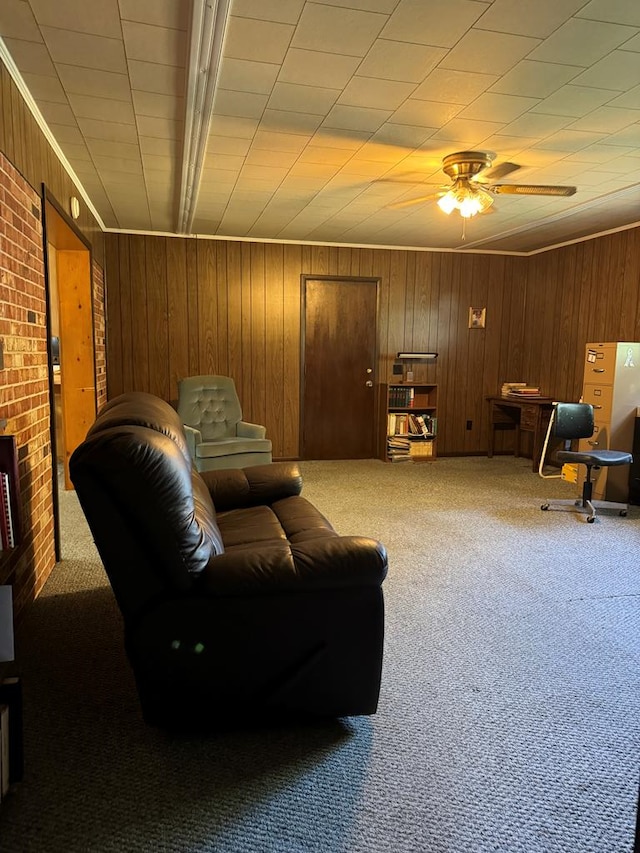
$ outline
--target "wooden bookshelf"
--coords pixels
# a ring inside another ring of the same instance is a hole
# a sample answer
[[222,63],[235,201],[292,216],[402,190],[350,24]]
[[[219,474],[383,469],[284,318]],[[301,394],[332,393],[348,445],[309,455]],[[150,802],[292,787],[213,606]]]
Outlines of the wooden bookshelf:
[[386,404],[383,413],[384,439],[382,443],[383,460],[389,462],[420,462],[435,461],[437,457],[437,436],[438,428],[437,405],[437,384],[398,382],[385,385],[383,391],[383,398]]

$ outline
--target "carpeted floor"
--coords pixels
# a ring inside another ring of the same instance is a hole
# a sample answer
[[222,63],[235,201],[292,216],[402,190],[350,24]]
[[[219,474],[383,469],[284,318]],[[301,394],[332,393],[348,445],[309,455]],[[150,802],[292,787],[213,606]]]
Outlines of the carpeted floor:
[[386,632],[383,684],[378,715],[312,725],[173,738],[143,725],[122,644],[119,614],[74,495],[64,494],[63,558],[23,623],[16,640],[25,693],[26,779],[0,808],[1,853],[131,853],[136,850],[169,853],[567,853],[631,853],[640,767],[640,507],[624,519],[609,513],[592,526],[574,514],[539,510],[543,498],[571,495],[571,487],[557,480],[541,481],[523,458],[471,458],[389,466],[377,461],[303,462],[304,492],[344,534],[371,535],[386,543],[391,565],[385,586]]

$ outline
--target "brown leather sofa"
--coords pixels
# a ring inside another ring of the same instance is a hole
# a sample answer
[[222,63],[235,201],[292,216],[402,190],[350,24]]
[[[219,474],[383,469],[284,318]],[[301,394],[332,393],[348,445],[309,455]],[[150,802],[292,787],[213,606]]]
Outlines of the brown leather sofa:
[[364,537],[338,535],[326,518],[301,495],[302,480],[296,463],[276,463],[248,468],[198,473],[192,464],[180,418],[168,403],[148,393],[124,393],[106,404],[70,461],[70,473],[123,617],[126,649],[136,680],[144,718],[148,723],[166,727],[203,726],[295,716],[345,716],[375,713],[379,696],[383,645],[383,582],[387,569],[386,551],[380,543]]

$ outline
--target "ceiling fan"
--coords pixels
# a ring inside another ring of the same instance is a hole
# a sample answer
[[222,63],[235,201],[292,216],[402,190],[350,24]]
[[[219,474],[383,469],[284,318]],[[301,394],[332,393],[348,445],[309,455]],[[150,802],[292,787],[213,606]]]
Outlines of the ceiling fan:
[[463,151],[446,156],[443,160],[443,170],[452,180],[452,184],[445,191],[391,204],[391,208],[398,209],[414,205],[435,198],[440,208],[448,214],[457,209],[462,217],[467,218],[489,210],[494,201],[493,195],[500,194],[523,195],[570,196],[576,192],[576,187],[568,186],[513,184],[494,183],[498,180],[522,167],[514,163],[505,162],[489,170],[496,155],[490,152],[472,151]]

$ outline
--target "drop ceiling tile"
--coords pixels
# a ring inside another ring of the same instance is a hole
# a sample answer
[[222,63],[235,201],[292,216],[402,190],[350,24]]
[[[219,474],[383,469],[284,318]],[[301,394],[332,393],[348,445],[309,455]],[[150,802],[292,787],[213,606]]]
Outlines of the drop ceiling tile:
[[299,163],[325,163],[340,166],[344,165],[352,156],[352,152],[344,149],[332,148],[314,145],[308,145],[299,156]]
[[245,157],[241,156],[208,153],[206,157],[206,162],[209,167],[214,167],[225,170],[238,172],[248,160]]
[[275,85],[268,103],[271,109],[295,111],[316,114],[324,116],[332,107],[340,94],[340,90],[288,83],[278,81]]
[[42,38],[29,3],[24,0],[4,0],[0,5],[0,36],[5,40],[10,38],[36,42],[42,42]]
[[232,187],[236,182],[239,174],[235,171],[219,169],[212,167],[204,166],[202,173],[202,186],[205,187],[209,185],[216,187]]
[[612,107],[635,109],[640,109],[640,85],[633,88],[623,94],[619,95],[611,100],[608,105]]
[[137,116],[137,122],[138,132],[143,136],[178,140],[182,139],[183,127],[183,122],[169,119],[147,116]]
[[625,148],[603,144],[598,142],[567,156],[567,160],[590,164],[606,163],[622,154],[625,155],[632,152],[633,148]]
[[[295,164],[298,159],[298,154],[294,152],[277,151],[264,149],[252,148],[248,155],[244,158],[237,157],[232,159],[246,162],[247,165],[271,166],[289,169]],[[238,167],[242,166],[242,162],[239,162]]]
[[128,64],[131,87],[136,90],[183,97],[185,89],[185,79],[184,70],[178,67],[134,60],[129,59]]
[[252,144],[257,149],[276,150],[300,153],[304,149],[308,142],[310,137],[306,135],[291,134],[282,132],[268,131],[261,129],[256,134]]
[[258,121],[254,119],[249,119],[227,116],[217,115],[213,114],[209,134],[251,139],[254,135],[258,126]]
[[125,20],[157,25],[170,28],[187,30],[189,26],[190,6],[189,0],[118,0],[121,16]]
[[526,37],[485,31],[471,30],[463,37],[442,61],[440,67],[454,70],[488,74],[503,74],[509,70],[532,51],[539,44],[539,40]]
[[350,8],[327,6],[314,3],[306,3],[291,42],[293,48],[322,51],[360,57],[365,56],[388,19],[384,14],[360,11]]
[[552,63],[531,61],[526,59],[520,62],[513,68],[495,82],[490,88],[491,92],[540,98],[545,98],[570,81],[583,71],[582,67]]
[[137,144],[122,142],[116,142],[98,139],[89,139],[87,142],[88,149],[93,156],[100,156],[115,157],[130,160],[140,160],[140,150]]
[[170,119],[175,120],[182,120],[184,116],[184,100],[170,95],[133,90],[132,93],[134,107],[136,115]]
[[583,20],[572,18],[564,24],[529,55],[528,59],[587,67],[601,59],[636,33],[632,28],[601,22]]
[[593,0],[588,3],[579,11],[575,13],[576,17],[622,24],[626,24],[640,27],[640,9],[634,0]]
[[233,16],[252,18],[287,24],[296,24],[300,16],[305,0],[258,0],[234,0],[233,7]]
[[514,120],[534,106],[539,103],[538,99],[511,95],[506,95],[495,93],[484,93],[458,114],[460,118],[482,119],[488,117],[492,120],[507,123]]
[[221,63],[218,81],[218,86],[223,89],[261,94],[270,94],[277,78],[280,68],[278,64],[259,62],[249,60],[224,57]]
[[431,46],[378,38],[375,42],[358,68],[358,73],[363,76],[406,82],[420,83],[427,75],[447,53],[446,48],[440,48]]
[[145,154],[142,157],[143,170],[146,178],[148,178],[150,173],[158,171],[164,173],[165,175],[174,171],[175,167],[175,159],[168,156]]
[[329,128],[335,128],[347,130],[366,131],[374,132],[390,117],[391,112],[387,110],[369,109],[337,105],[329,112],[323,125]]
[[609,106],[605,106],[595,110],[577,121],[568,126],[568,129],[592,131],[602,133],[614,133],[625,128],[634,123],[640,121],[640,110],[622,109],[617,109]]
[[223,53],[224,57],[278,64],[282,63],[291,39],[294,30],[293,26],[273,22],[247,18],[236,17],[232,15],[228,21],[225,37]]
[[281,131],[287,133],[311,134],[318,128],[322,121],[322,116],[313,114],[267,109],[265,111],[260,125],[261,129]]
[[214,107],[216,115],[224,115],[234,117],[254,119],[260,119],[264,111],[268,99],[267,95],[244,92],[231,92],[227,90],[218,89],[215,96]]
[[45,76],[56,77],[56,71],[46,46],[42,43],[38,43],[9,38],[4,40],[12,58],[22,74],[29,73]]
[[331,163],[320,163],[299,162],[293,166],[289,172],[290,178],[301,177],[311,177],[325,182],[334,176],[339,170],[339,165]]
[[410,98],[397,110],[392,115],[391,119],[393,123],[428,127],[436,129],[452,119],[463,108],[458,104],[452,104],[429,101]]
[[640,148],[640,124],[635,124],[608,136],[606,140],[606,145],[621,146],[630,146],[634,148]]
[[298,50],[291,48],[287,53],[279,75],[278,81],[330,88],[334,88],[342,90],[352,76],[358,66],[360,61],[358,57],[334,55],[325,52],[304,50]]
[[144,154],[153,154],[171,156],[176,156],[181,149],[181,145],[176,140],[170,139],[163,139],[146,137],[141,135],[139,138],[140,151]]
[[106,121],[100,121],[92,119],[80,118],[78,121],[78,125],[85,138],[90,139],[99,139],[108,140],[116,142],[124,142],[137,143],[137,138],[136,126],[127,124],[119,124]]
[[121,39],[121,31],[118,4],[118,0],[102,0],[98,3],[88,3],[84,0],[65,0],[53,3],[48,0],[29,0],[40,27],[50,27],[96,35],[117,39]]
[[429,4],[421,0],[400,0],[382,33],[383,38],[448,48],[452,48],[485,11],[487,4],[470,0],[430,0]]
[[129,86],[129,79],[127,75],[69,65],[62,63],[57,65],[56,69],[66,92],[95,97],[101,97],[130,102],[131,98]]
[[399,124],[391,122],[387,122],[372,136],[372,142],[409,148],[415,148],[421,146],[431,135],[433,129],[420,126],[414,126],[406,124]]
[[76,117],[89,118],[100,120],[109,115],[109,120],[115,122],[123,124],[135,124],[135,118],[131,104],[123,101],[76,94],[69,94],[69,102]]
[[353,106],[391,110],[396,110],[411,94],[415,88],[415,84],[396,81],[384,80],[359,76],[354,76],[344,89],[338,100],[338,104]]
[[611,99],[611,91],[570,84],[563,87],[533,107],[531,112],[552,115],[579,117],[584,116]]
[[462,105],[469,104],[490,87],[499,79],[497,75],[458,71],[449,69],[437,68],[432,71],[414,93],[414,97],[428,100]]
[[122,73],[127,73],[127,68],[122,41],[117,39],[49,27],[43,27],[42,31],[43,37],[52,59],[56,63],[61,63],[78,66],[85,68]]
[[119,175],[142,175],[142,165],[139,157],[136,159],[126,159],[117,157],[99,156],[93,155],[93,161],[101,176],[109,175],[115,173]]
[[73,112],[68,104],[53,103],[41,101],[38,105],[41,113],[48,124],[66,125],[76,127],[76,119]]
[[520,0],[495,0],[476,24],[477,29],[490,30],[534,37],[543,39],[549,36],[571,16],[584,5],[582,0],[538,0],[534,3],[524,3]]
[[446,124],[439,130],[434,133],[432,139],[437,140],[446,140],[467,145],[479,145],[487,137],[498,132],[503,126],[499,123],[484,121],[468,120],[456,118]]
[[557,151],[574,152],[602,139],[602,134],[592,133],[585,131],[574,131],[565,129],[552,135],[533,146],[534,148],[549,149]]
[[320,127],[317,132],[313,137],[312,144],[322,146],[337,148],[341,148],[353,151],[359,149],[364,142],[365,142],[373,135],[368,131],[340,130],[336,128]]
[[640,52],[640,32],[638,34],[624,43],[621,47],[623,50],[628,51]]
[[47,122],[49,128],[54,136],[55,140],[64,148],[71,144],[83,149],[86,153],[85,159],[90,159],[84,140],[76,124],[72,125],[63,125],[52,122]]
[[207,142],[207,151],[212,154],[224,154],[240,156],[246,156],[251,146],[251,140],[247,139],[210,135]]
[[185,31],[128,21],[122,21],[122,31],[127,59],[181,67],[185,66],[187,44]]
[[576,84],[618,91],[623,91],[640,83],[640,59],[635,53],[624,50],[616,50],[598,62],[571,81]]
[[58,77],[47,76],[32,74],[22,74],[23,78],[31,94],[37,102],[40,100],[59,103],[68,103],[67,97]]
[[533,137],[544,137],[556,132],[571,123],[572,118],[565,116],[560,116],[541,114],[537,114],[530,112],[505,126],[497,132],[510,136]]

